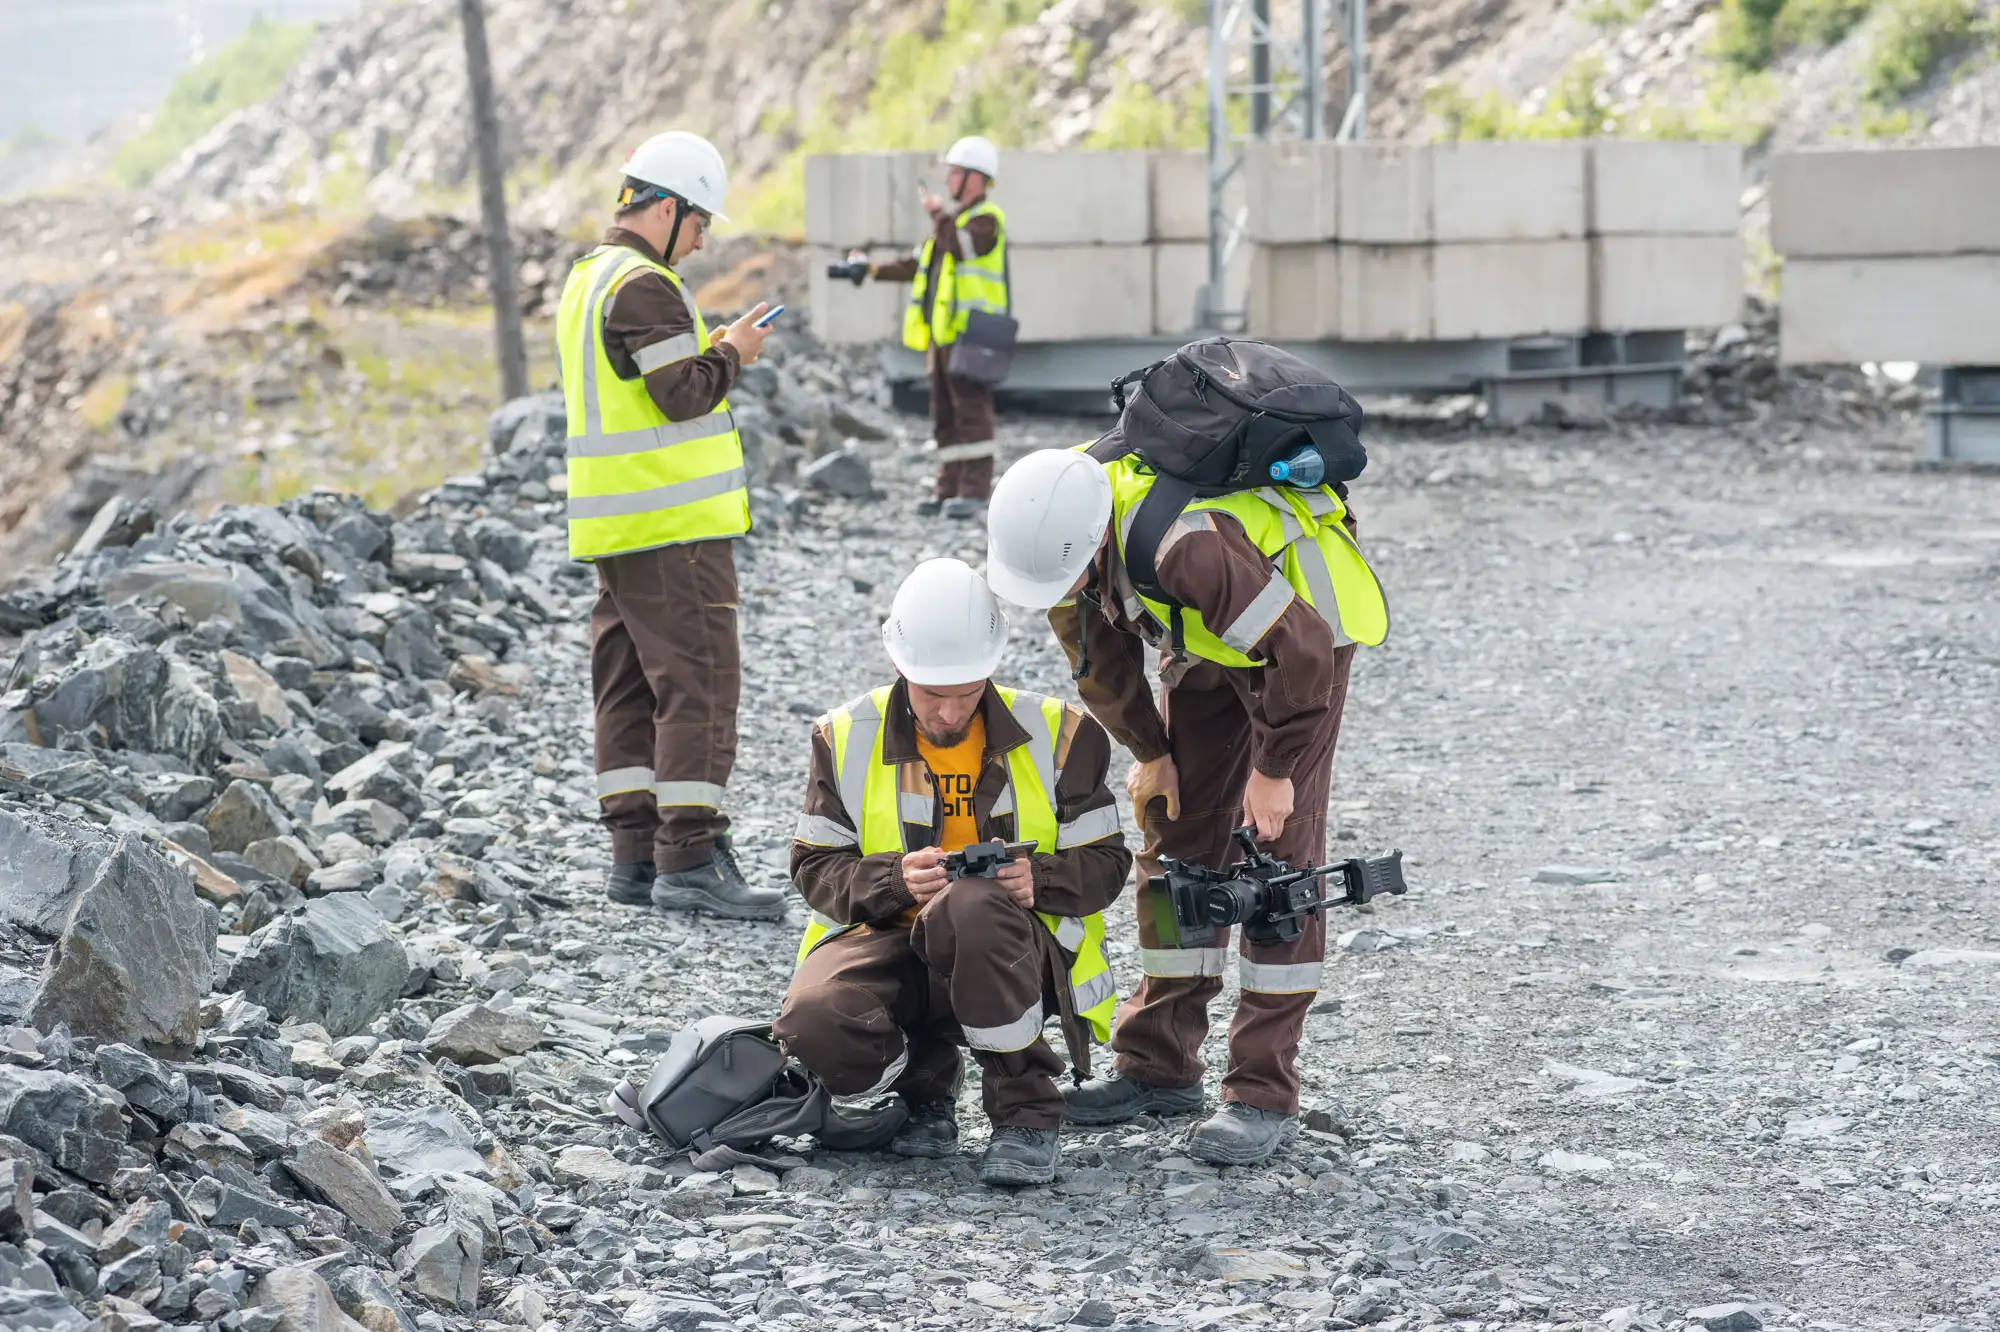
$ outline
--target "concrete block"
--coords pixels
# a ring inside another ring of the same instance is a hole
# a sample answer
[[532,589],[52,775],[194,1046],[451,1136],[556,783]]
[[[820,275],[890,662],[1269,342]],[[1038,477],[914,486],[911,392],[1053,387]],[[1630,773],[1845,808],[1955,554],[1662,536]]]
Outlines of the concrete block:
[[1433,237],[1432,144],[1340,144],[1336,148],[1337,237],[1343,241],[1376,244],[1423,244]]
[[1359,342],[1395,342],[1428,340],[1434,327],[1433,247],[1344,244],[1337,246],[1339,318],[1338,327],[1341,340]]
[[1586,179],[1589,148],[1582,140],[1541,142],[1480,141],[1438,144],[1430,148],[1432,237],[1440,243],[1575,239],[1586,235]]
[[1290,245],[1332,240],[1340,232],[1338,145],[1330,142],[1264,141],[1250,144],[1245,165],[1248,213],[1247,227],[1250,238],[1260,243]]
[[2000,365],[2000,254],[1859,259],[1787,259],[1782,276],[1780,357],[1787,364],[1896,360],[1951,365]]
[[884,242],[907,247],[920,243],[931,234],[934,225],[919,201],[924,188],[943,195],[945,168],[939,164],[939,154],[928,152],[899,152],[881,155],[887,163],[889,231],[883,238]]
[[1063,341],[1097,338],[1143,338],[1153,335],[1153,259],[1150,246],[1135,245],[1017,246],[1011,257],[1015,317],[1020,321],[1019,337],[1025,341]]
[[[1156,242],[1194,241],[1207,238],[1207,157],[1205,151],[1162,151],[1151,154],[1151,239]],[[1246,172],[1240,171],[1234,174],[1224,190],[1224,207],[1233,215],[1244,210],[1248,192]]]
[[[826,277],[827,264],[844,261],[846,250],[816,248],[809,251],[809,298],[811,327],[816,337],[829,344],[866,344],[900,340],[902,313],[908,297],[909,284],[869,281],[859,286]],[[879,263],[902,256],[907,248],[877,247],[870,250],[870,258]]]
[[1149,154],[1142,151],[1079,152],[1007,151],[1002,154],[1001,176],[992,196],[1007,212],[1010,235],[1016,245],[1142,245],[1149,237],[1151,203]]
[[809,244],[843,248],[893,243],[895,239],[890,205],[891,161],[887,155],[877,154],[810,155],[805,162],[806,237]]
[[[1153,268],[1154,333],[1162,335],[1191,334],[1195,327],[1195,305],[1200,289],[1207,281],[1208,247],[1206,242],[1181,241],[1151,245]],[[1240,243],[1230,261],[1226,277],[1227,299],[1244,300],[1257,246],[1246,242]]]
[[1652,329],[1714,328],[1738,322],[1743,318],[1744,274],[1742,243],[1735,234],[1720,236],[1612,236],[1591,238],[1591,329],[1609,332]]
[[1447,340],[1577,333],[1588,327],[1590,308],[1590,248],[1584,239],[1504,242],[1476,242],[1436,246],[1433,251],[1433,338]]
[[2000,253],[2000,144],[1973,147],[1783,152],[1771,158],[1771,226],[1773,247],[1785,257],[1864,257]]
[[1340,336],[1340,279],[1337,247],[1328,244],[1260,245],[1252,258],[1247,332],[1258,339],[1334,340]]
[[1743,157],[1741,145],[1657,140],[1600,140],[1591,142],[1588,190],[1590,235],[1657,235],[1716,236],[1737,234],[1740,228]]

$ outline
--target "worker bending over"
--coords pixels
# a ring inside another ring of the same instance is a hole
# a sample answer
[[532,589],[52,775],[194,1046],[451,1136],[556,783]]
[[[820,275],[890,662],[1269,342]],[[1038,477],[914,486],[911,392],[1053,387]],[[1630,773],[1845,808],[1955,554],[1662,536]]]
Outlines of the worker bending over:
[[761,304],[714,338],[672,265],[698,250],[728,191],[725,165],[713,145],[693,134],[671,131],[646,140],[626,160],[615,223],[568,275],[558,312],[557,349],[567,413],[568,528],[571,555],[596,563],[599,593],[590,618],[597,793],[614,848],[606,890],[613,901],[761,920],[782,916],[786,895],[779,889],[749,887],[731,855],[722,799],[736,753],[740,674],[733,539],[747,533],[751,522],[741,444],[726,395],[741,367],[757,360],[767,334],[755,326]]
[[[1008,315],[1010,296],[1004,212],[986,196],[999,171],[998,150],[983,136],[958,139],[945,154],[947,199],[925,190],[921,202],[933,221],[933,232],[916,255],[868,267],[876,280],[912,283],[902,331],[905,346],[926,356],[938,470],[932,499],[919,506],[922,514],[973,519],[983,514],[991,492],[995,463],[995,407],[992,387],[950,374],[950,353],[974,311]],[[865,253],[853,251],[850,260],[866,261]]]
[[[1127,784],[1145,830],[1140,875],[1158,874],[1162,855],[1223,869],[1236,858],[1231,828],[1253,823],[1265,850],[1299,867],[1321,858],[1334,751],[1354,645],[1336,646],[1335,600],[1357,607],[1381,594],[1363,565],[1316,543],[1337,541],[1332,531],[1297,542],[1296,559],[1282,559],[1301,527],[1281,521],[1291,501],[1251,490],[1189,504],[1157,542],[1157,585],[1184,608],[1185,659],[1163,655],[1157,707],[1144,670],[1149,645],[1163,642],[1171,609],[1136,592],[1121,553],[1133,515],[1158,477],[1120,448],[1117,431],[1090,452],[1046,449],[1017,461],[995,488],[987,572],[997,593],[1018,604],[1045,609],[1073,665],[1088,658],[1078,688],[1089,709],[1137,759]],[[1190,1137],[1191,1153],[1214,1164],[1260,1163],[1297,1136],[1300,1083],[1295,1063],[1305,1017],[1319,986],[1324,949],[1323,919],[1315,912],[1295,940],[1269,945],[1241,944],[1241,994],[1230,1029],[1220,1109]],[[1142,1114],[1187,1114],[1201,1109],[1209,1002],[1221,991],[1225,947],[1164,948],[1151,893],[1136,898],[1144,979],[1118,1013],[1113,1071],[1068,1092],[1068,1119],[1084,1126],[1120,1123]],[[1346,520],[1344,504],[1331,487],[1313,487],[1304,498],[1329,526]],[[1330,595],[1310,592],[1328,578]]]
[[[1041,1034],[1046,1015],[1058,1013],[1073,1062],[1087,1074],[1090,1040],[1107,1041],[1116,995],[1104,951],[1102,911],[1117,897],[1130,866],[1114,797],[1105,784],[1111,749],[1105,731],[1078,707],[990,682],[1007,641],[1007,620],[983,579],[959,560],[936,559],[917,566],[899,589],[883,637],[900,678],[835,710],[814,724],[808,791],[791,853],[792,877],[812,911],[794,976],[774,1029],[787,1050],[842,1095],[898,1091],[912,1115],[889,1149],[912,1158],[955,1154],[961,1045],[970,1047],[982,1069],[983,1105],[993,1128],[980,1176],[995,1185],[1040,1185],[1053,1180],[1064,1104],[1055,1082],[1064,1065]],[[988,877],[949,877],[947,857],[989,839],[1035,845]]]

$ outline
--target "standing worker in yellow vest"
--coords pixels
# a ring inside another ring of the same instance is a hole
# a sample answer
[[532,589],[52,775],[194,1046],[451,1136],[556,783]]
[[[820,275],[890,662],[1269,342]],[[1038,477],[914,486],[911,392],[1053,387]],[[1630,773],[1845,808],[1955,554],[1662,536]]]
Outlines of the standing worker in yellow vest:
[[[994,1130],[980,1170],[989,1185],[1035,1185],[1053,1180],[1064,1104],[1054,1078],[1064,1067],[1041,1033],[1047,1013],[1058,1013],[1079,1078],[1089,1073],[1089,1040],[1106,1041],[1115,1001],[1101,914],[1118,895],[1130,866],[1114,797],[1105,785],[1111,750],[1106,732],[1078,707],[991,683],[1007,639],[1007,620],[985,582],[960,560],[938,559],[919,565],[898,589],[883,638],[900,678],[835,710],[815,723],[807,795],[791,853],[792,875],[812,914],[775,1033],[835,1094],[901,1093],[912,1113],[889,1150],[910,1157],[945,1157],[957,1152],[958,1045],[970,1046],[982,1069],[984,1107]],[[973,843],[995,839],[1034,847],[999,866],[996,877],[952,877],[946,859]]]
[[[1333,761],[1355,642],[1381,642],[1388,614],[1376,580],[1349,538],[1346,504],[1332,486],[1247,491],[1189,503],[1157,542],[1157,583],[1185,613],[1137,591],[1124,561],[1136,513],[1159,478],[1112,433],[1089,451],[1045,450],[1025,456],[999,481],[990,528],[988,574],[997,593],[1018,604],[1047,609],[1072,665],[1089,662],[1077,685],[1086,705],[1136,757],[1127,785],[1146,832],[1139,873],[1156,874],[1163,855],[1220,869],[1235,858],[1231,828],[1251,823],[1266,850],[1296,867],[1321,860]],[[1258,1165],[1297,1137],[1300,1084],[1295,1060],[1324,959],[1324,918],[1314,913],[1295,940],[1263,946],[1244,939],[1239,965],[1241,993],[1230,1029],[1221,1108],[1190,1135],[1191,1154],[1216,1165]],[[1068,1092],[1069,1122],[1105,1126],[1146,1114],[1190,1114],[1202,1108],[1207,1007],[1223,987],[1224,947],[1169,947],[1154,913],[1158,900],[1143,891],[1136,899],[1144,979],[1118,1013],[1115,1069]],[[1185,653],[1163,657],[1157,705],[1145,674],[1146,644],[1163,645],[1177,620]]]
[[[998,149],[984,137],[970,136],[957,140],[945,154],[947,199],[926,191],[921,200],[935,227],[915,256],[868,267],[869,275],[883,281],[911,282],[911,297],[904,316],[903,345],[926,356],[938,470],[932,498],[919,506],[922,514],[969,520],[982,515],[991,492],[995,453],[995,407],[991,387],[949,375],[950,347],[961,336],[972,311],[1009,314],[1005,213],[986,196],[999,171]],[[856,250],[848,258],[865,262],[866,255]]]
[[748,886],[729,851],[728,821],[720,807],[736,751],[740,672],[733,540],[750,530],[750,515],[742,449],[726,395],[741,367],[757,360],[767,333],[754,324],[767,308],[761,304],[713,338],[673,265],[699,249],[727,194],[727,172],[717,149],[697,135],[676,131],[646,139],[626,160],[615,223],[569,273],[558,312],[557,349],[567,410],[568,527],[571,556],[596,563],[599,592],[590,620],[595,718],[596,791],[614,846],[606,893],[615,901],[752,919],[777,919],[785,909],[783,890]]

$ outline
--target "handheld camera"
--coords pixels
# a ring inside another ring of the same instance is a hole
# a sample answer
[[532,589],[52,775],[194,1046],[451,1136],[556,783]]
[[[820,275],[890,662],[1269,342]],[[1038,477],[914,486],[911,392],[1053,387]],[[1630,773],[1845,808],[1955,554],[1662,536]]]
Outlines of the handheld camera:
[[[1244,852],[1244,860],[1222,871],[1168,857],[1160,860],[1164,873],[1149,877],[1147,891],[1155,896],[1155,919],[1167,947],[1212,947],[1228,926],[1242,924],[1246,939],[1259,944],[1281,943],[1299,936],[1304,916],[1336,906],[1358,906],[1386,893],[1399,895],[1407,892],[1400,849],[1386,856],[1357,858],[1294,870],[1259,847],[1253,827],[1240,827],[1232,833]],[[1334,895],[1327,894],[1325,880],[1339,876]]]
[[960,851],[947,856],[944,862],[948,880],[976,877],[995,878],[1002,867],[1018,857],[1034,852],[1036,846],[1034,842],[1004,843],[995,839],[969,844]]

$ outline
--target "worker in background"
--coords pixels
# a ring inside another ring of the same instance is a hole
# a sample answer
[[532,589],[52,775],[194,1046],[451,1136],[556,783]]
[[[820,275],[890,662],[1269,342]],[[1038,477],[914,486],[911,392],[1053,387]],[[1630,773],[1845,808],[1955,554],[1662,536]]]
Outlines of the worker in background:
[[753,919],[776,919],[786,908],[783,890],[748,886],[731,853],[722,801],[735,757],[740,680],[734,540],[751,524],[741,443],[725,396],[741,367],[757,360],[767,334],[753,323],[767,308],[761,304],[713,337],[673,265],[700,249],[727,191],[727,172],[717,149],[697,135],[675,131],[648,138],[626,160],[614,224],[568,275],[558,312],[557,349],[567,412],[568,529],[571,557],[596,563],[599,593],[590,618],[597,793],[614,848],[606,892],[616,902]]
[[[912,283],[904,320],[903,345],[926,355],[938,472],[932,498],[918,506],[923,514],[973,520],[984,513],[994,479],[995,413],[993,388],[949,374],[949,353],[973,310],[1008,315],[1011,297],[1007,270],[1005,214],[986,196],[999,171],[998,149],[984,137],[970,136],[957,140],[945,154],[947,198],[925,191],[921,202],[933,221],[933,233],[913,256],[868,267],[868,275],[883,281]],[[865,263],[865,253],[852,251],[848,259]]]
[[[989,1185],[1036,1185],[1053,1180],[1064,1104],[1055,1079],[1064,1067],[1041,1033],[1046,1015],[1057,1013],[1080,1077],[1089,1070],[1089,1040],[1107,1041],[1116,995],[1103,948],[1103,912],[1119,893],[1131,862],[1107,780],[1109,737],[1080,708],[990,682],[1007,638],[1007,620],[983,579],[961,561],[939,558],[919,565],[900,586],[883,633],[898,678],[815,722],[806,799],[791,852],[792,876],[812,913],[775,1033],[837,1096],[897,1091],[912,1113],[889,1150],[912,1158],[955,1155],[961,1044],[971,1048],[982,1069],[983,1106],[994,1129],[980,1171]],[[945,860],[969,844],[990,839],[1035,845],[988,877],[950,877]]]
[[[1145,831],[1140,883],[1168,856],[1221,868],[1235,860],[1231,828],[1252,823],[1264,848],[1296,867],[1321,859],[1333,759],[1354,648],[1338,627],[1336,600],[1358,608],[1381,595],[1364,566],[1330,558],[1318,542],[1336,541],[1333,531],[1297,543],[1293,561],[1280,522],[1256,511],[1268,501],[1251,491],[1188,504],[1157,545],[1157,585],[1185,609],[1185,658],[1163,657],[1157,706],[1144,670],[1148,644],[1160,645],[1171,610],[1135,592],[1120,555],[1126,523],[1156,480],[1113,434],[1102,445],[1110,460],[1073,450],[1040,450],[1015,463],[995,488],[987,574],[999,596],[1048,613],[1072,665],[1088,660],[1077,686],[1087,707],[1136,758],[1127,786]],[[1318,988],[1324,951],[1323,918],[1313,913],[1297,939],[1273,946],[1242,944],[1241,994],[1230,1029],[1220,1108],[1190,1135],[1190,1152],[1209,1163],[1259,1164],[1297,1136],[1300,1083],[1295,1064],[1305,1016]],[[1152,915],[1153,897],[1142,891],[1136,901],[1144,979],[1118,1013],[1113,1071],[1067,1092],[1069,1122],[1105,1126],[1144,1115],[1190,1114],[1202,1108],[1208,1005],[1223,988],[1224,948],[1166,948]],[[1344,505],[1331,487],[1312,492],[1332,524],[1347,521]],[[1322,569],[1334,596],[1309,592]],[[1247,533],[1267,533],[1269,551]]]

